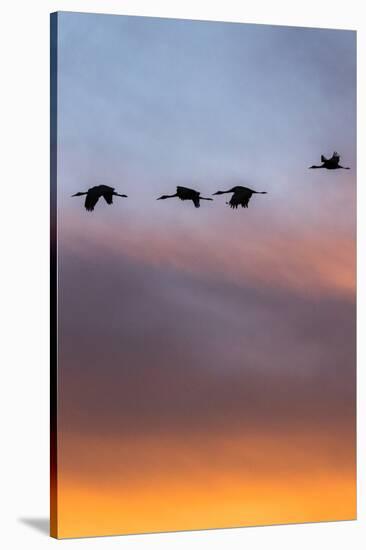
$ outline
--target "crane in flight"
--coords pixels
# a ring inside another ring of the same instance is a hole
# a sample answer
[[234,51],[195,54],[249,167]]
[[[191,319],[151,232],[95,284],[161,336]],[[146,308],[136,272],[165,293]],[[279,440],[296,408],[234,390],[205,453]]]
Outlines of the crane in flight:
[[244,208],[248,208],[249,202],[253,194],[268,194],[264,191],[259,192],[243,186],[237,186],[225,191],[218,191],[212,195],[221,195],[227,193],[233,193],[232,197],[228,203],[231,208],[236,209],[240,206]]
[[191,200],[196,208],[200,208],[200,200],[208,200],[212,201],[214,199],[202,197],[198,191],[185,187],[181,186],[177,186],[176,194],[170,195],[163,195],[156,200],[162,200],[170,198],[174,198],[176,197],[183,201],[187,200]]
[[127,197],[127,195],[117,193],[114,188],[104,185],[101,185],[90,188],[84,192],[77,192],[71,197],[86,196],[84,206],[87,211],[93,211],[99,199],[99,198],[103,197],[107,203],[107,204],[111,205],[113,202],[113,196],[123,197]]
[[334,152],[331,158],[327,159],[324,155],[321,155],[321,160],[322,164],[320,165],[313,165],[308,168],[311,169],[318,169],[322,168],[330,170],[341,169],[346,169],[346,170],[350,169],[349,167],[345,167],[339,164],[340,160],[340,155],[336,152]]

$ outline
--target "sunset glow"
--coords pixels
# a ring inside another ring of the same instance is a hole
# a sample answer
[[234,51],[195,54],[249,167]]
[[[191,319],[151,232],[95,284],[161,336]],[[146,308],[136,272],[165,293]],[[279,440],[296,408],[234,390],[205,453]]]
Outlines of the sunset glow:
[[[57,436],[52,465],[52,534],[58,538],[353,519],[356,515],[355,452],[355,316],[356,110],[355,33],[344,31],[83,14],[59,13],[58,24],[57,257],[57,363]],[[73,196],[101,183],[129,196],[108,205],[102,198],[91,213],[84,210],[84,196]],[[242,185],[268,193],[253,196],[247,209],[231,210],[226,203],[228,195],[212,196],[216,191]],[[201,190],[204,197],[214,197],[197,208],[178,199],[155,200],[162,195],[174,193],[178,184]],[[307,170],[325,154],[332,154],[337,149],[351,170]]]

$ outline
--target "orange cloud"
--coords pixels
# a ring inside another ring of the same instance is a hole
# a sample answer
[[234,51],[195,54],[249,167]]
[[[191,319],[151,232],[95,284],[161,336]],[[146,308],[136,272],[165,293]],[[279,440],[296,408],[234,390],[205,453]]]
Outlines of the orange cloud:
[[[224,436],[183,437],[178,436],[131,438],[127,441],[82,439],[63,441],[59,477],[59,537],[68,537],[123,533],[167,531],[177,530],[349,519],[355,518],[355,486],[354,447],[349,440],[346,446],[341,434],[336,438],[315,431],[301,434],[264,435],[246,434],[229,437]],[[71,470],[76,458],[80,468],[79,473]]]
[[344,296],[352,296],[355,291],[355,241],[352,234],[345,232],[336,233],[330,229],[304,228],[286,232],[277,228],[273,231],[267,229],[253,239],[238,232],[233,234],[223,227],[213,235],[209,227],[204,227],[199,229],[180,226],[173,227],[169,232],[158,224],[153,227],[145,227],[143,232],[131,222],[126,222],[121,233],[115,227],[96,222],[88,224],[87,231],[80,221],[70,218],[63,229],[63,241],[68,249],[79,255],[92,255],[98,258],[106,254],[125,255],[137,261],[157,267],[179,270],[196,277],[216,279],[233,283],[260,286],[266,288],[287,289],[294,292],[316,294],[336,294]]

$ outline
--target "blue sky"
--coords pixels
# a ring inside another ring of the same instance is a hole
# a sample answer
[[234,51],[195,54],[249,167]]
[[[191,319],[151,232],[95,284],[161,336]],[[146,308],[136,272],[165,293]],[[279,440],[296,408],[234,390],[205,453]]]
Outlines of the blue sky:
[[[356,36],[354,32],[132,17],[61,13],[59,32],[59,72],[60,188],[70,191],[101,182],[124,188],[136,196],[158,193],[185,182],[206,192],[215,191],[217,187],[241,182],[281,193],[295,188],[296,180],[305,178],[304,168],[317,161],[321,153],[331,154],[335,149],[342,153],[345,163],[355,166],[355,59]],[[329,174],[322,174],[323,182]]]

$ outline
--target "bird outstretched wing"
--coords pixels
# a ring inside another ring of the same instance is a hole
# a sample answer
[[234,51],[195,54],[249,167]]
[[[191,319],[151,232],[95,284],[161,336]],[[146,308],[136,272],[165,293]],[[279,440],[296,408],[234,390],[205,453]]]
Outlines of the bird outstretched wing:
[[253,192],[248,189],[242,189],[235,192],[234,193],[231,198],[228,204],[231,208],[236,209],[240,206],[247,208],[251,197]]
[[192,200],[195,207],[198,208],[200,207],[200,200],[198,195],[197,197],[193,197]]
[[111,205],[113,202],[113,190],[109,190],[111,191],[104,191],[102,194],[103,197],[107,203],[107,204]]
[[92,192],[89,191],[86,196],[85,201],[85,207],[87,211],[93,211],[95,206],[97,203],[99,199],[99,194]]
[[323,162],[323,163],[327,161],[327,158],[323,155],[321,155],[321,162]]
[[177,186],[177,193],[178,197],[182,200],[188,200],[192,198],[192,195],[194,195],[198,193],[194,190],[183,186]]

